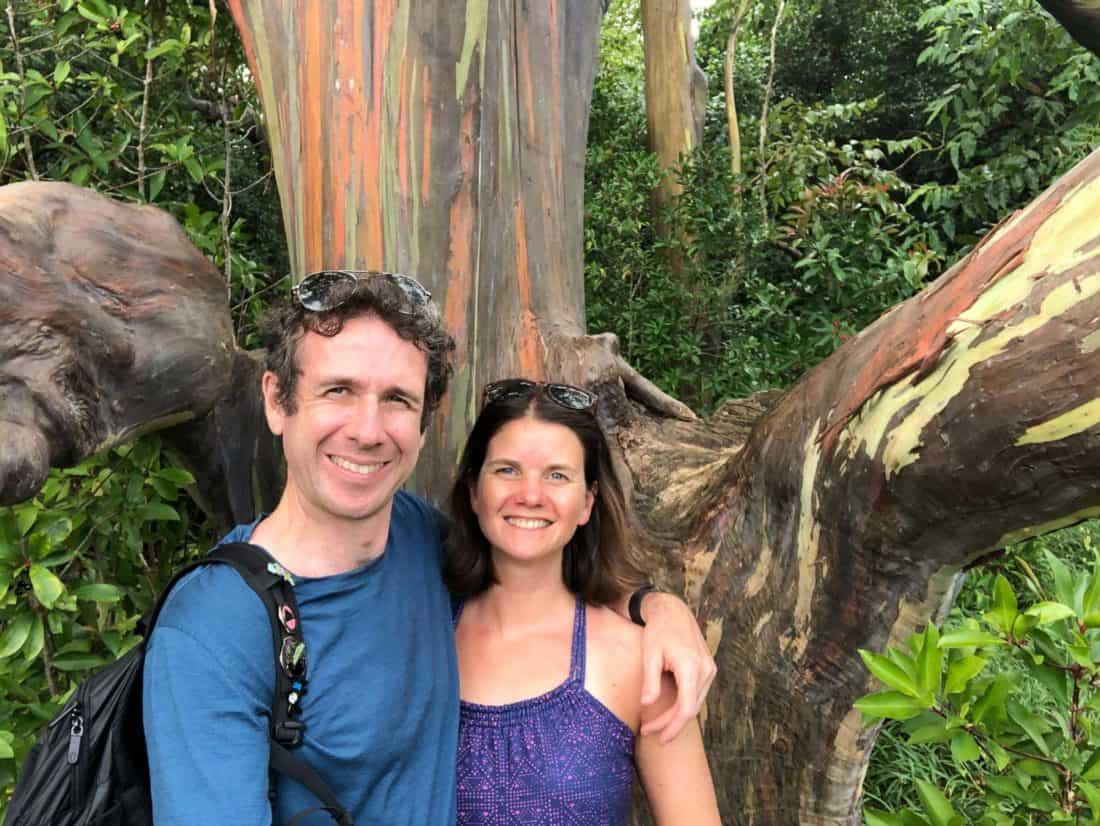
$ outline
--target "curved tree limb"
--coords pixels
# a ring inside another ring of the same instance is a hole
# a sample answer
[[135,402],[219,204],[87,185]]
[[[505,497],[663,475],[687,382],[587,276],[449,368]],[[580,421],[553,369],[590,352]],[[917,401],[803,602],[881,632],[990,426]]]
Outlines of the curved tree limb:
[[[152,207],[128,205],[66,183],[24,182],[0,189],[0,503],[13,503],[33,496],[45,479],[49,466],[66,466],[141,433],[203,418],[216,408],[232,418],[226,399],[239,398],[238,405],[249,403],[248,358],[235,348],[222,278],[167,213]],[[230,509],[220,503],[214,510],[221,522],[231,521]],[[214,488],[211,500],[223,503],[233,499]],[[241,515],[251,514],[251,482],[242,482],[250,505]],[[243,464],[238,472],[251,477],[252,464]]]
[[[860,786],[875,731],[863,729],[851,703],[872,688],[856,649],[880,649],[922,625],[947,597],[954,574],[969,560],[1017,540],[1100,515],[1100,230],[1100,154],[1098,150],[979,245],[974,252],[922,293],[897,307],[808,374],[756,423],[749,435],[717,450],[703,441],[698,449],[654,446],[661,434],[643,424],[618,433],[651,536],[652,557],[666,559],[665,579],[699,603],[700,616],[721,666],[705,730],[725,812],[744,824],[858,824]],[[700,457],[686,469],[684,456]]]

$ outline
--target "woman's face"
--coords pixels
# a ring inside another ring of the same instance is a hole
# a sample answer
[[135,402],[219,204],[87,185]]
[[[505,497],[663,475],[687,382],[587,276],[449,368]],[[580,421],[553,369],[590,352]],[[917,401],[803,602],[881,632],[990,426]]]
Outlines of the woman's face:
[[490,440],[482,469],[471,491],[471,504],[485,536],[496,555],[532,561],[560,554],[579,526],[588,522],[594,501],[594,495],[584,476],[584,451],[581,441],[568,427],[527,416],[504,425]]

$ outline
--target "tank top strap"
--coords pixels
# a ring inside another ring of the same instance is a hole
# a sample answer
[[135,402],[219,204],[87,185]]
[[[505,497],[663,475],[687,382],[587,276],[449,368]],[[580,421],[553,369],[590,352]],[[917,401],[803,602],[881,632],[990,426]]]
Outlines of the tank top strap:
[[579,682],[583,688],[585,676],[586,662],[586,608],[583,598],[578,596],[576,602],[571,657],[570,678]]

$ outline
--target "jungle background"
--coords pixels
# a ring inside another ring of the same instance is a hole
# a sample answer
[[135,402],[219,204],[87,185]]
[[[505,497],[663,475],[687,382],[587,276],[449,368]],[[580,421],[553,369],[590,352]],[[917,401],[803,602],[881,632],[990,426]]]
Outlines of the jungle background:
[[[586,300],[589,331],[615,331],[627,359],[647,377],[703,414],[726,398],[787,386],[891,306],[920,290],[968,251],[981,236],[1100,144],[1100,64],[1031,0],[717,0],[698,13],[697,59],[708,81],[702,141],[677,169],[665,173],[647,146],[642,34],[637,0],[612,0],[605,19],[591,116],[586,174]],[[0,184],[27,179],[66,180],[124,200],[152,203],[170,212],[223,273],[239,344],[255,347],[255,319],[270,298],[290,288],[285,243],[261,116],[237,34],[226,11],[213,3],[178,0],[5,0],[0,26]],[[147,437],[53,474],[35,500],[0,511],[0,816],[25,752],[83,673],[116,657],[136,642],[135,625],[171,572],[212,544],[215,530],[186,494],[192,479],[156,437]],[[937,783],[963,812],[973,791],[972,770],[943,744],[912,745],[900,728],[888,723],[881,732],[864,787],[867,803],[887,810],[918,803],[914,777]],[[947,626],[985,613],[994,576],[1020,586],[1051,577],[1046,550],[1078,567],[1092,565],[1100,526],[1089,523],[1005,549],[968,573]],[[730,33],[738,20],[733,82],[741,146],[731,155],[723,73]],[[678,177],[683,195],[658,209],[651,196],[664,174]],[[1042,691],[1023,671],[1012,674],[1022,697],[1042,706]],[[993,669],[1016,668],[1007,657]]]

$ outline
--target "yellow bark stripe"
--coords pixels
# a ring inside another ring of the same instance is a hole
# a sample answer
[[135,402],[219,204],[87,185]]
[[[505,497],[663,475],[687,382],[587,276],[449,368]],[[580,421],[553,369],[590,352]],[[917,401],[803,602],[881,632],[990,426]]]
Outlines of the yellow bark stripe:
[[809,642],[807,633],[814,594],[816,589],[820,531],[820,524],[815,515],[814,496],[817,472],[820,459],[820,446],[818,442],[820,431],[820,421],[812,429],[804,445],[804,459],[801,481],[801,496],[798,535],[798,571],[797,592],[792,635],[787,645],[793,645],[795,656],[802,657]]
[[1028,429],[1016,442],[1016,446],[1044,443],[1064,439],[1100,424],[1100,399],[1093,400],[1047,421]]
[[[924,429],[964,388],[974,367],[1019,345],[1019,340],[1040,329],[1043,325],[1100,292],[1100,273],[1066,280],[1046,296],[1037,312],[1003,329],[1000,334],[975,344],[986,323],[1008,309],[1023,303],[1041,280],[1055,278],[1097,256],[1090,246],[1096,235],[1094,216],[1100,213],[1100,178],[1082,187],[1039,227],[1021,264],[991,286],[948,329],[954,341],[945,348],[935,369],[918,382],[915,373],[878,392],[846,427],[852,437],[852,453],[861,448],[873,459],[883,447],[882,459],[887,479],[918,459]],[[911,406],[910,412],[898,423],[892,424],[898,411]]]

